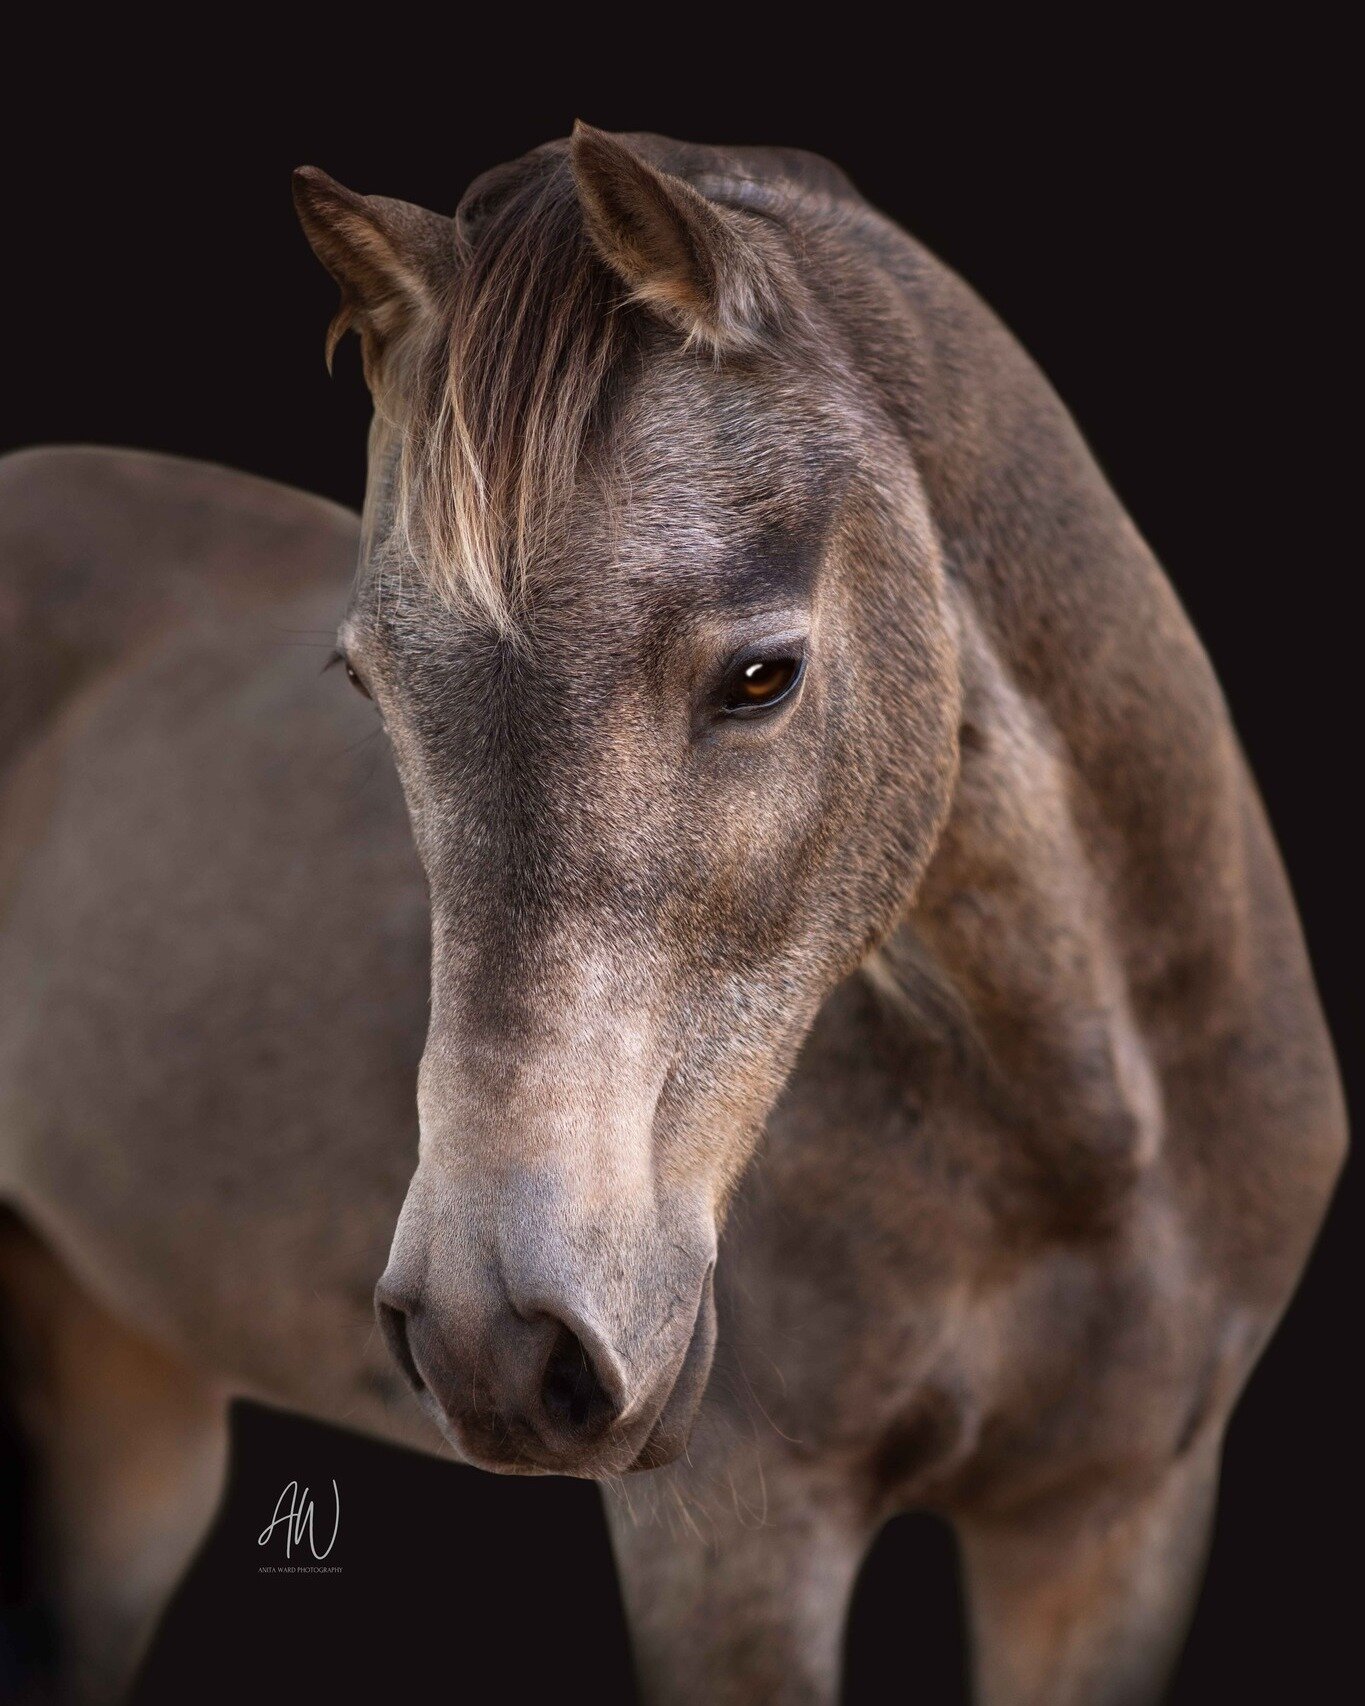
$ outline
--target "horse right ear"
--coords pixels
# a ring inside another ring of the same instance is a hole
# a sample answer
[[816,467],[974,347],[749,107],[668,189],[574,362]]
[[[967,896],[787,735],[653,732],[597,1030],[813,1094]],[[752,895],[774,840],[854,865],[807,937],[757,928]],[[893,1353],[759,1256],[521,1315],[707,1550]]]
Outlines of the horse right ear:
[[398,338],[434,316],[440,292],[454,265],[455,235],[454,221],[408,203],[381,197],[364,197],[342,186],[318,168],[304,166],[293,173],[294,202],[302,227],[317,257],[339,285],[342,301],[328,329],[325,352],[329,372],[338,340],[352,327],[361,334],[367,380],[372,383],[384,353]]

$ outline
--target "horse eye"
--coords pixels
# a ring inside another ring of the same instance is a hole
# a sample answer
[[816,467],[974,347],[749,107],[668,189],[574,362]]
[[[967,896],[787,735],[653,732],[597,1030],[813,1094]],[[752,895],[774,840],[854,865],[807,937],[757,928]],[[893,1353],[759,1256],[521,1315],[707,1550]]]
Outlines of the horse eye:
[[787,698],[798,685],[804,670],[804,657],[799,654],[754,659],[739,665],[731,673],[724,690],[724,710],[730,714],[767,710]]
[[339,663],[343,666],[347,679],[356,690],[368,699],[372,698],[369,690],[344,653],[338,650],[334,652],[324,667],[324,671],[329,670]]

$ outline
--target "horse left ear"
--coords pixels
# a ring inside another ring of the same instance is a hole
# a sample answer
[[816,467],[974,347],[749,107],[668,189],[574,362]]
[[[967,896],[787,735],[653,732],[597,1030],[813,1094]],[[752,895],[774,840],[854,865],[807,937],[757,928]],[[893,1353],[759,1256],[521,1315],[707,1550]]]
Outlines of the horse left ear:
[[759,344],[778,312],[780,300],[774,259],[747,218],[708,200],[682,179],[652,166],[623,140],[578,121],[569,144],[572,167],[590,236],[602,257],[637,297],[694,340],[720,352]]
[[454,266],[455,234],[453,221],[419,207],[389,198],[357,195],[315,167],[299,167],[293,175],[293,195],[298,218],[315,253],[342,291],[340,306],[328,329],[325,352],[329,371],[338,341],[352,327],[362,335],[367,377],[372,380],[378,358],[402,334],[432,314],[443,282]]

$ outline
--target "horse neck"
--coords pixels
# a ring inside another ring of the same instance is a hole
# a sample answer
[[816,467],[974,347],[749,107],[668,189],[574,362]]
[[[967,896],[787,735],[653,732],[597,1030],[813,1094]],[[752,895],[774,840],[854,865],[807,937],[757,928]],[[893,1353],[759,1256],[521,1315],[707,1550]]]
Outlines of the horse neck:
[[927,990],[940,1026],[951,1030],[955,1056],[967,1066],[993,1117],[1008,1130],[1018,1162],[1065,1215],[1106,1210],[1152,1162],[1160,1146],[1162,1098],[1133,1002],[1125,958],[1098,861],[1074,810],[1075,777],[1064,744],[1044,714],[1013,682],[966,612],[962,627],[965,687],[960,766],[952,809],[911,911],[869,968],[882,990],[911,992],[921,1012]]
[[1027,1136],[1030,1153],[1058,1200],[1109,1203],[1149,1166],[1162,1145],[1161,1028],[1192,999],[1209,1000],[1232,974],[1245,907],[1239,828],[1244,800],[1243,767],[1212,670],[1168,582],[1096,466],[1070,417],[1025,353],[962,283],[915,248],[901,257],[905,377],[885,381],[921,471],[960,624],[964,707],[961,768],[949,821],[909,916],[876,962],[876,974],[894,985],[908,966],[946,986],[1003,1118]]

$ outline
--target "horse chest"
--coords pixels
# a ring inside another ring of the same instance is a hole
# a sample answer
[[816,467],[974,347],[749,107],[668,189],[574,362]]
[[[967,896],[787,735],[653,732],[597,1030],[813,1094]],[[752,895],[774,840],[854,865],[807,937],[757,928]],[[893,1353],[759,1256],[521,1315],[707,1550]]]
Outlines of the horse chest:
[[999,1157],[1007,1138],[959,1083],[926,1080],[923,1092],[907,1086],[876,1047],[852,1051],[845,1016],[838,1026],[824,1018],[773,1121],[722,1252],[722,1352],[766,1419],[805,1453],[850,1460],[875,1499],[896,1507],[1007,1499],[1131,1452],[1159,1456],[1173,1449],[1198,1392],[1201,1345],[1218,1307],[1201,1286],[1196,1248],[1159,1178],[1104,1230],[1061,1234],[1031,1209]]

